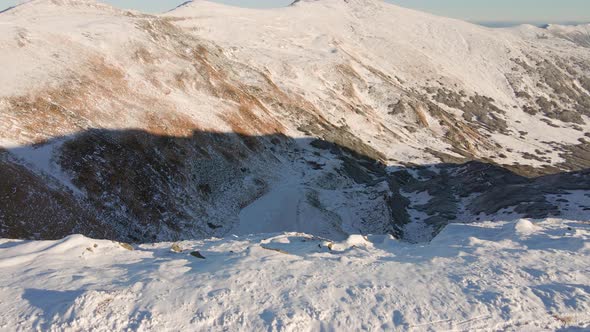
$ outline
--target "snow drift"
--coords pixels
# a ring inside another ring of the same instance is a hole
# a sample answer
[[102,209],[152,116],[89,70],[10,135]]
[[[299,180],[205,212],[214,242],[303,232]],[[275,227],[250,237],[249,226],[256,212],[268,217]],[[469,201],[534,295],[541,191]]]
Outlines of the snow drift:
[[[356,236],[336,242],[300,233],[272,234],[177,242],[172,250],[173,243],[146,244],[127,249],[118,243],[73,236],[57,241],[0,241],[0,330],[14,331],[43,330],[75,331],[152,330],[259,330],[282,331],[331,330],[377,330],[428,331],[432,330],[479,331],[515,330],[522,331],[584,330],[590,328],[590,224],[552,219],[532,225],[527,219],[516,222],[484,222],[470,225],[451,224],[429,244],[413,245],[397,241],[388,236]],[[197,250],[204,259],[190,255]]]

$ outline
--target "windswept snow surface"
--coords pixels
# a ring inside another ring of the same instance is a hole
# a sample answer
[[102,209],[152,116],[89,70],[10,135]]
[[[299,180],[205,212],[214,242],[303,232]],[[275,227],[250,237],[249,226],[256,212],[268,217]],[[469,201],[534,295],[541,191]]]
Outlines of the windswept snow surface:
[[[171,252],[171,243],[140,245],[131,252],[117,243],[73,236],[57,241],[0,241],[0,331],[57,330],[62,331],[112,331],[116,330],[187,331],[245,330],[294,331],[318,330],[483,331],[514,330],[522,331],[569,330],[590,330],[590,223],[549,219],[535,224],[528,220],[504,223],[452,224],[429,244],[415,245],[399,242],[387,236],[352,236],[347,240],[335,243],[300,233],[269,234],[178,243],[184,252]],[[189,252],[199,250],[205,259],[194,258]]]

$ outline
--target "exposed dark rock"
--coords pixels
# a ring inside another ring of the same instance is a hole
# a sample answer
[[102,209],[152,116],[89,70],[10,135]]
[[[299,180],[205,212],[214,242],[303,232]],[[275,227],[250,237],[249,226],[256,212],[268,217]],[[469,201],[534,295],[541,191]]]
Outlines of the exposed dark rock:
[[515,94],[517,98],[526,99],[531,99],[532,97],[525,91],[517,91]]
[[194,251],[190,253],[191,256],[201,259],[207,259],[198,251]]
[[562,193],[566,190],[590,190],[590,170],[544,176],[533,179],[518,175],[502,167],[478,162],[470,162],[462,165],[438,165],[439,173],[420,173],[420,179],[405,179],[398,188],[404,192],[428,192],[432,199],[426,204],[411,207],[417,210],[423,212],[431,216],[424,220],[428,224],[434,226],[435,233],[451,221],[455,220],[464,202],[462,199],[471,198],[465,207],[473,216],[481,213],[492,215],[503,209],[511,209],[525,218],[543,218],[560,214],[560,206],[550,203],[545,196],[549,194],[557,194]]
[[463,111],[463,118],[467,121],[476,126],[483,126],[491,132],[506,132],[507,128],[508,128],[506,120],[502,118],[502,115],[506,113],[493,104],[494,100],[488,97],[479,95],[475,95],[468,98],[465,98],[457,93],[446,89],[439,89],[437,93],[434,97],[434,100],[453,108]]
[[40,176],[14,160],[5,152],[0,151],[0,237],[28,239],[52,239],[59,238],[72,233],[83,233],[96,238],[116,238],[115,231],[111,226],[100,221],[100,214],[93,211],[91,207],[77,200],[74,194],[68,189],[59,184]]
[[[75,185],[85,192],[87,202],[101,211],[102,217],[118,224],[120,237],[138,241],[153,240],[166,229],[171,232],[182,233],[184,224],[194,224],[193,220],[205,213],[204,201],[225,200],[223,212],[240,211],[240,201],[227,190],[238,190],[245,176],[240,170],[247,157],[254,154],[261,158],[270,158],[266,153],[255,151],[252,144],[248,144],[238,135],[233,136],[195,133],[194,137],[184,138],[161,137],[134,131],[121,132],[92,131],[77,136],[64,144],[58,160],[64,170],[71,174]],[[227,221],[223,222],[221,213],[220,220],[212,223],[227,226]],[[251,188],[254,193],[263,188]],[[199,229],[206,229],[203,224]]]
[[[240,210],[265,192],[267,184],[260,179],[274,167],[282,167],[276,156],[287,159],[300,153],[290,138],[278,135],[243,138],[236,134],[196,133],[189,137],[165,137],[138,131],[122,131],[93,130],[66,138],[55,159],[83,195],[74,195],[66,188],[43,177],[18,164],[9,151],[0,152],[0,236],[6,237],[55,239],[75,232],[95,237],[134,242],[202,237],[225,234],[231,227]],[[566,190],[590,190],[590,170],[532,178],[516,174],[512,169],[531,177],[539,175],[524,166],[513,166],[509,169],[492,164],[472,161],[464,164],[449,163],[437,165],[390,169],[380,160],[366,154],[376,154],[348,134],[333,135],[349,146],[319,139],[309,142],[321,158],[336,158],[342,162],[341,167],[332,172],[307,164],[310,170],[327,173],[316,183],[321,188],[336,188],[345,182],[364,188],[386,212],[361,219],[364,229],[376,232],[388,232],[399,238],[404,238],[404,226],[411,222],[409,208],[420,210],[430,215],[425,221],[437,232],[449,222],[454,221],[463,209],[474,215],[481,213],[492,214],[506,207],[527,217],[536,218],[559,214],[559,206],[546,200],[546,194],[559,194]],[[590,161],[590,148],[587,143],[567,148],[568,167],[580,169]],[[307,194],[308,203],[324,212],[335,225],[340,222],[338,216],[324,208],[318,195],[310,189]],[[404,193],[427,191],[432,198],[428,203],[413,207]],[[462,162],[466,160],[440,154],[446,160]],[[222,212],[218,215],[208,215],[209,207]],[[276,151],[272,152],[264,146],[274,146]]]
[[590,142],[581,142],[580,144],[574,145],[560,145],[560,152],[561,150],[560,156],[566,161],[561,163],[557,166],[563,169],[572,170],[581,170],[586,169],[590,167]]

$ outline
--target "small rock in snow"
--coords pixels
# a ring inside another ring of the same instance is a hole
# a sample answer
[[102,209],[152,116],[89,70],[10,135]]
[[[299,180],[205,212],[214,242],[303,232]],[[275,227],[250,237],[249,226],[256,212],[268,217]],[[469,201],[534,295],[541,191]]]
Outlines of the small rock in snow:
[[179,244],[175,243],[174,243],[171,248],[171,251],[176,253],[180,253],[184,251],[182,247]]
[[130,251],[133,251],[134,249],[131,245],[127,243],[119,242],[119,245],[123,248]]
[[198,251],[194,251],[190,253],[190,255],[200,259],[207,259]]

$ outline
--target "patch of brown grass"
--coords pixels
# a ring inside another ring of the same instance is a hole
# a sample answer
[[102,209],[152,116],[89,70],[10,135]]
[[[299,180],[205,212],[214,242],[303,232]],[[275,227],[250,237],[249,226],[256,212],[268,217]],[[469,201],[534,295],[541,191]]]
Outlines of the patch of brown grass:
[[429,127],[429,123],[427,117],[422,108],[418,105],[410,105],[413,107],[411,107],[414,111],[417,117],[418,121],[418,122],[422,127],[427,128]]
[[134,59],[146,64],[153,64],[156,62],[157,58],[144,47],[143,46],[139,46],[134,53],[133,56]]
[[88,129],[118,126],[125,117],[133,118],[135,125],[139,124],[140,128],[159,135],[188,136],[198,127],[193,119],[176,111],[175,106],[167,102],[131,89],[123,69],[108,63],[103,57],[90,57],[86,63],[81,75],[71,77],[59,87],[33,92],[28,95],[5,98],[6,110],[0,114],[0,128],[14,140],[26,143],[34,143]]
[[198,130],[199,128],[193,120],[184,114],[160,112],[154,111],[156,112],[147,112],[144,117],[143,121],[145,126],[144,130],[154,135],[180,137],[188,137],[192,135],[194,131]]
[[345,96],[354,100],[359,100],[354,86],[354,82],[360,83],[363,82],[361,77],[354,69],[351,65],[347,64],[339,64],[335,66],[337,71],[341,74],[343,81],[342,94]]
[[257,109],[256,105],[247,101],[243,101],[239,106],[237,110],[221,115],[222,119],[229,124],[233,132],[242,135],[247,136],[270,135],[283,133],[284,128],[278,121],[266,116],[256,114],[255,109]]
[[574,323],[575,323],[576,320],[575,317],[571,316],[566,316],[555,314],[552,316],[558,321],[565,325],[570,325]]

